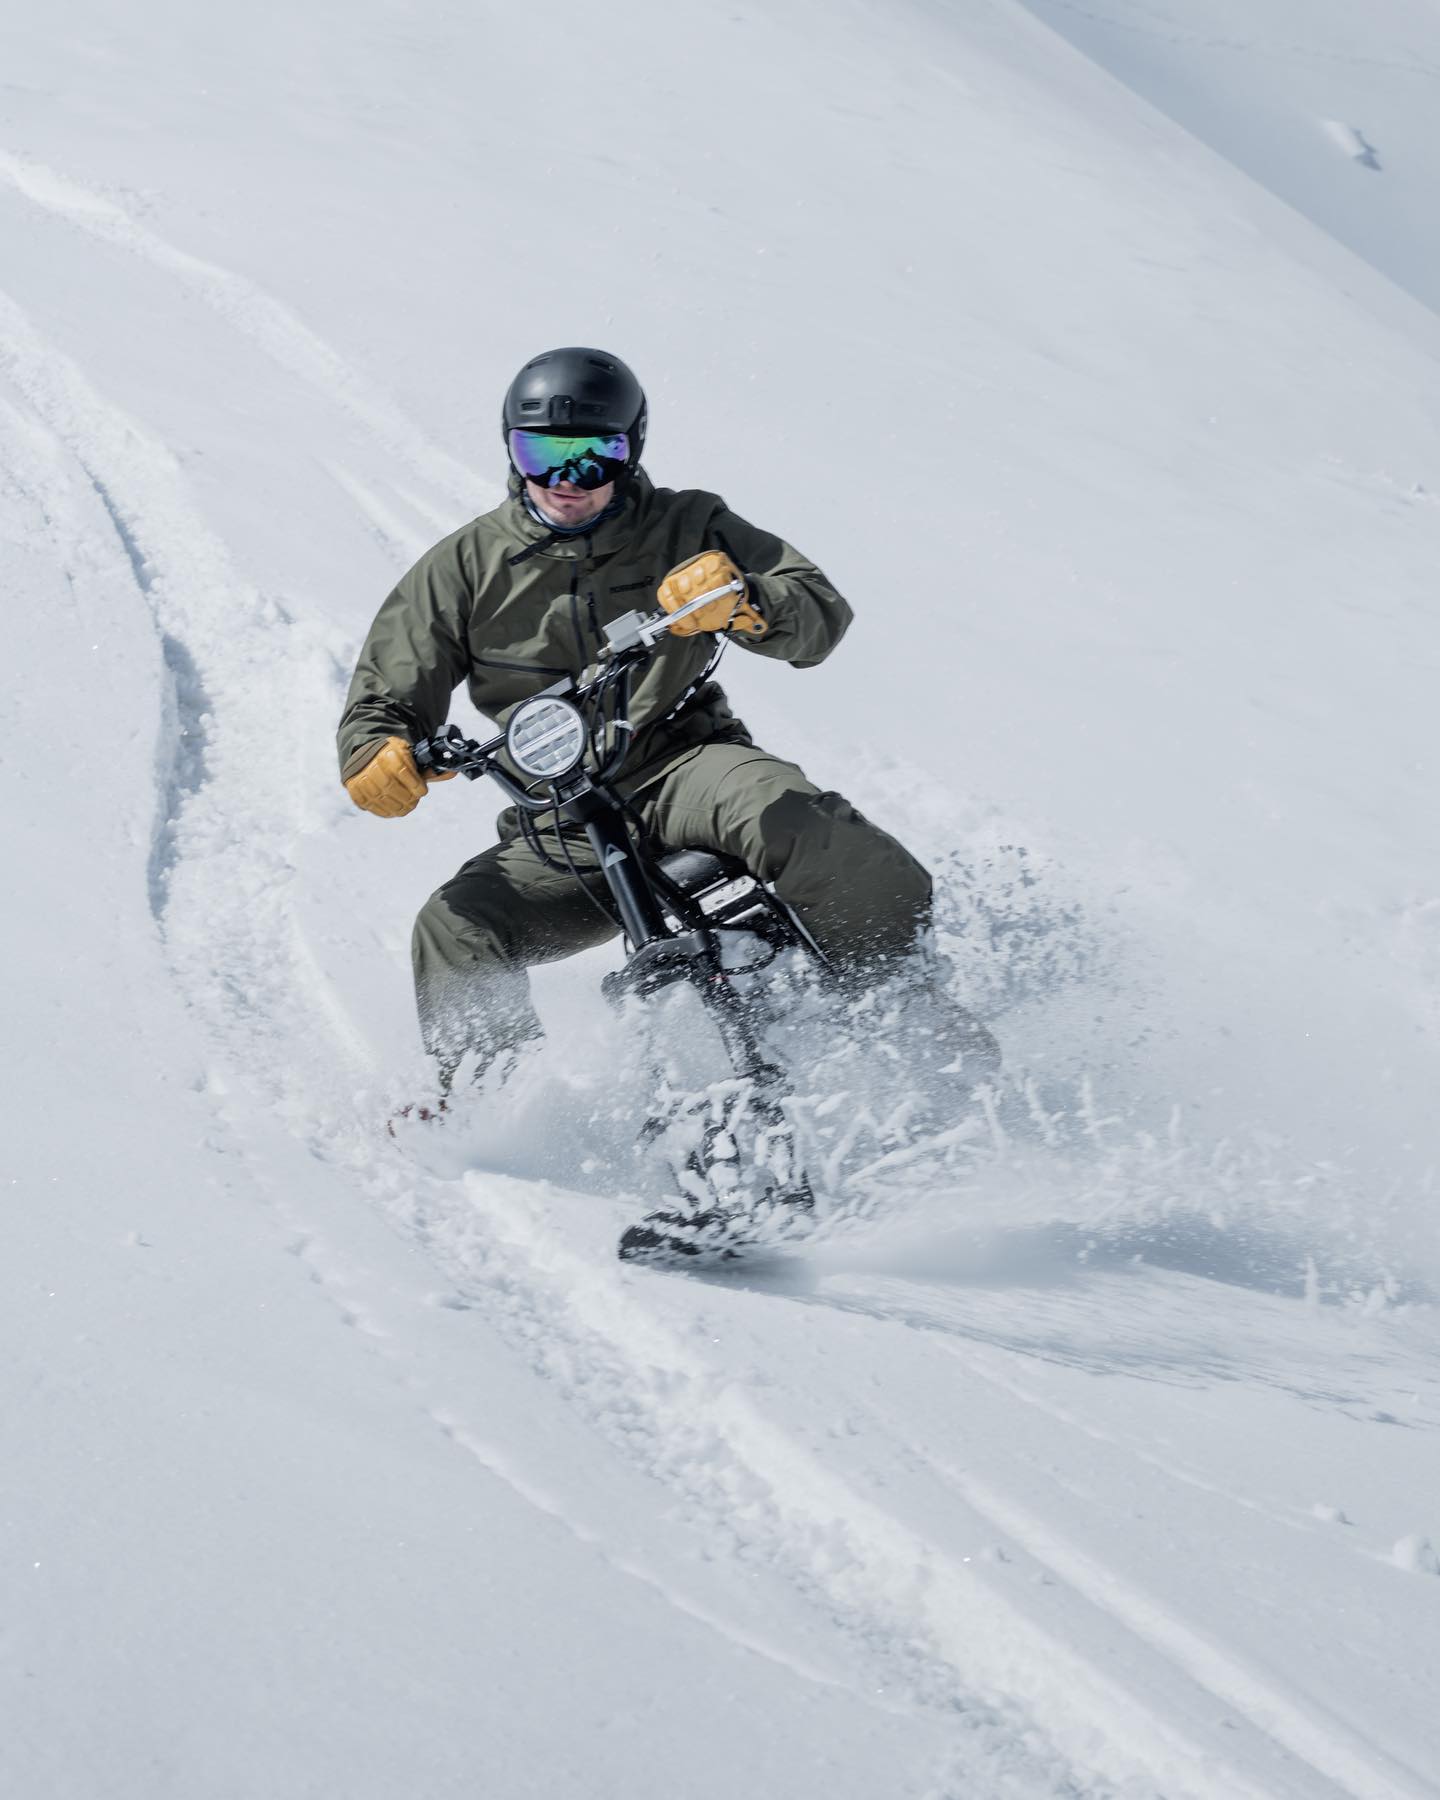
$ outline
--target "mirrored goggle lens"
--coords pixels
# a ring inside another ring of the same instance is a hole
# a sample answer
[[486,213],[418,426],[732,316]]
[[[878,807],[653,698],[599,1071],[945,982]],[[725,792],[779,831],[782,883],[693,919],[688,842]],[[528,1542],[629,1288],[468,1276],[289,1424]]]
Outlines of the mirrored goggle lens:
[[549,488],[564,481],[582,489],[594,490],[617,478],[624,471],[629,455],[628,436],[622,433],[605,436],[566,437],[516,429],[508,434],[512,462],[522,477]]

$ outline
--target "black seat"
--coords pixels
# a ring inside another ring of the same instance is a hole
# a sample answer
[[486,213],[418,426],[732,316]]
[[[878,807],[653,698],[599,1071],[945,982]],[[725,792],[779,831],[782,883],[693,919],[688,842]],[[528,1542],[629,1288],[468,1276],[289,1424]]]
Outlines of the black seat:
[[722,883],[750,878],[750,872],[739,859],[720,853],[698,848],[688,848],[666,854],[659,859],[659,868],[667,878],[685,893],[695,895]]

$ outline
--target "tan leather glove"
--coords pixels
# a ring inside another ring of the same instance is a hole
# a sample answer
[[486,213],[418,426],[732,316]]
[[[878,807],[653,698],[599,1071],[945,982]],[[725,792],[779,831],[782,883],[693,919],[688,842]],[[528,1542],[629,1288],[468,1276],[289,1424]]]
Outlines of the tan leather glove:
[[397,735],[383,741],[370,761],[344,781],[344,785],[356,807],[386,819],[409,814],[426,794],[428,781],[453,778],[455,771],[422,775],[416,766],[410,743]]
[[743,576],[728,555],[712,549],[693,556],[670,571],[656,593],[662,609],[672,613],[704,593],[738,579],[742,584],[740,593],[728,593],[674,625],[674,636],[730,631],[752,636],[762,636],[769,627],[748,597]]

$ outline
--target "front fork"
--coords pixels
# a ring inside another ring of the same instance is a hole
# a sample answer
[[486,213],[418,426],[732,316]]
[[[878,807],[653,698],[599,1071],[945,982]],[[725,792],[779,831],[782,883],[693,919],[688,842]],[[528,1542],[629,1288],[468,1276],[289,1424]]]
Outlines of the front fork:
[[561,814],[582,827],[616,907],[623,930],[633,949],[637,951],[669,934],[656,897],[641,868],[636,848],[617,802],[591,786],[563,802]]

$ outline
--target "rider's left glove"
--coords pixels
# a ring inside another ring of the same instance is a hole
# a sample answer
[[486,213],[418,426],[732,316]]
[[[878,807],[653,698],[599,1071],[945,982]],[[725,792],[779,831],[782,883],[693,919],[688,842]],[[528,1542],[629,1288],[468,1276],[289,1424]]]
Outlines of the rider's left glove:
[[675,636],[729,631],[754,637],[763,636],[769,626],[749,598],[744,577],[727,554],[711,550],[695,555],[669,572],[656,593],[662,609],[672,613],[707,592],[738,580],[741,585],[739,591],[726,594],[671,627]]
[[420,774],[410,744],[403,738],[392,736],[383,741],[366,764],[343,782],[356,807],[378,816],[388,818],[404,816],[414,810],[427,791],[427,780],[451,779],[454,772]]

